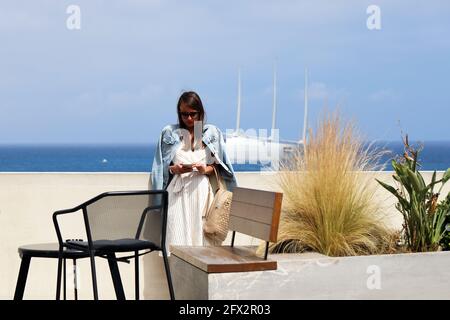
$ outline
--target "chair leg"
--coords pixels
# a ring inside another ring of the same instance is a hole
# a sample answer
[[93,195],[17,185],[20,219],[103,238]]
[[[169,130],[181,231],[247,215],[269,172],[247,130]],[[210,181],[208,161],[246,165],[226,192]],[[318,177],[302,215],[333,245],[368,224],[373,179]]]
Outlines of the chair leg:
[[139,278],[139,258],[138,251],[135,251],[135,299],[138,300],[140,299],[140,295]]
[[77,274],[77,264],[76,259],[73,259],[73,264],[74,282],[74,299],[77,300],[78,300],[78,295]]
[[117,264],[116,255],[113,253],[108,253],[107,256],[109,266],[112,279],[117,299],[118,300],[126,300],[126,299],[121,280],[119,269]]
[[31,257],[25,254],[22,258],[17,282],[14,296],[14,300],[22,300],[25,288],[28,272],[31,259]]
[[59,250],[58,258],[57,275],[57,281],[56,296],[56,300],[60,300],[61,284],[62,268],[63,252],[61,247]]
[[167,280],[168,282],[169,291],[171,300],[175,300],[175,297],[172,283],[172,279],[170,271],[170,269],[168,261],[167,254],[165,249],[162,249],[164,262]]
[[93,290],[94,300],[98,300],[97,280],[96,277],[95,258],[95,251],[90,251],[90,257],[91,269],[93,286]]
[[66,260],[64,257],[63,262],[63,300],[67,300],[66,291],[67,288],[66,283],[67,279],[66,278]]

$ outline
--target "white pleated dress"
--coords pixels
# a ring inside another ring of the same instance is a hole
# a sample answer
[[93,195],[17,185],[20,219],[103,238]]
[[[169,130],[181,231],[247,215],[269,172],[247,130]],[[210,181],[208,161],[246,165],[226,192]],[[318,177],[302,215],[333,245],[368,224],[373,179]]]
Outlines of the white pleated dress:
[[[208,241],[203,234],[203,218],[213,199],[214,195],[207,175],[201,174],[197,171],[174,175],[167,189],[169,197],[168,200],[168,213],[166,243],[168,252],[170,252],[170,245],[177,245],[196,246],[209,245]],[[211,154],[204,148],[197,148],[193,151],[185,147],[183,143],[180,143],[180,147],[177,151],[173,161],[174,164],[183,164],[199,163],[208,164],[211,159]]]

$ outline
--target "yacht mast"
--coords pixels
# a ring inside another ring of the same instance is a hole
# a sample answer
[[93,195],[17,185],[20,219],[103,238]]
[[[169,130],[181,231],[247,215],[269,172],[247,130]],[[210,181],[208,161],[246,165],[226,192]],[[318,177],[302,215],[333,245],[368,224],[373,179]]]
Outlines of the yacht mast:
[[237,105],[237,114],[236,125],[236,129],[235,133],[238,134],[239,134],[240,124],[241,103],[241,72],[239,67],[238,72],[238,86]]
[[273,79],[273,104],[272,123],[272,129],[270,137],[271,137],[271,141],[273,139],[273,135],[276,125],[276,121],[277,101],[277,75],[276,64],[274,64]]
[[302,141],[304,145],[306,142],[307,123],[308,109],[308,71],[309,70],[305,69],[305,79],[304,98],[304,122],[303,126]]

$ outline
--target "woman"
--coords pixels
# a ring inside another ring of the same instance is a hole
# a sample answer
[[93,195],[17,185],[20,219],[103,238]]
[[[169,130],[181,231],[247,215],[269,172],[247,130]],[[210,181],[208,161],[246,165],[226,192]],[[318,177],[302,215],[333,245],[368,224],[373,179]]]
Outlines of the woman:
[[206,245],[211,244],[203,235],[202,227],[203,223],[202,218],[205,214],[214,196],[209,181],[209,175],[214,174],[215,167],[223,179],[228,190],[232,191],[236,184],[235,175],[232,166],[226,153],[224,140],[221,131],[216,127],[210,124],[205,124],[205,113],[201,99],[196,92],[185,92],[180,97],[177,106],[178,124],[166,126],[161,133],[156,150],[152,170],[152,189],[166,189],[169,194],[167,231],[166,245]]

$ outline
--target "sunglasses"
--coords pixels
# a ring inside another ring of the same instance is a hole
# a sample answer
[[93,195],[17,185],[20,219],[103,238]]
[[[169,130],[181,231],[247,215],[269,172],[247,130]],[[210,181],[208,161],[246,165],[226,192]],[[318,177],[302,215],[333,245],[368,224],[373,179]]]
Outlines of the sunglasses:
[[188,119],[186,118],[192,117],[190,118],[195,119],[199,116],[199,112],[180,112],[180,113],[182,117]]

